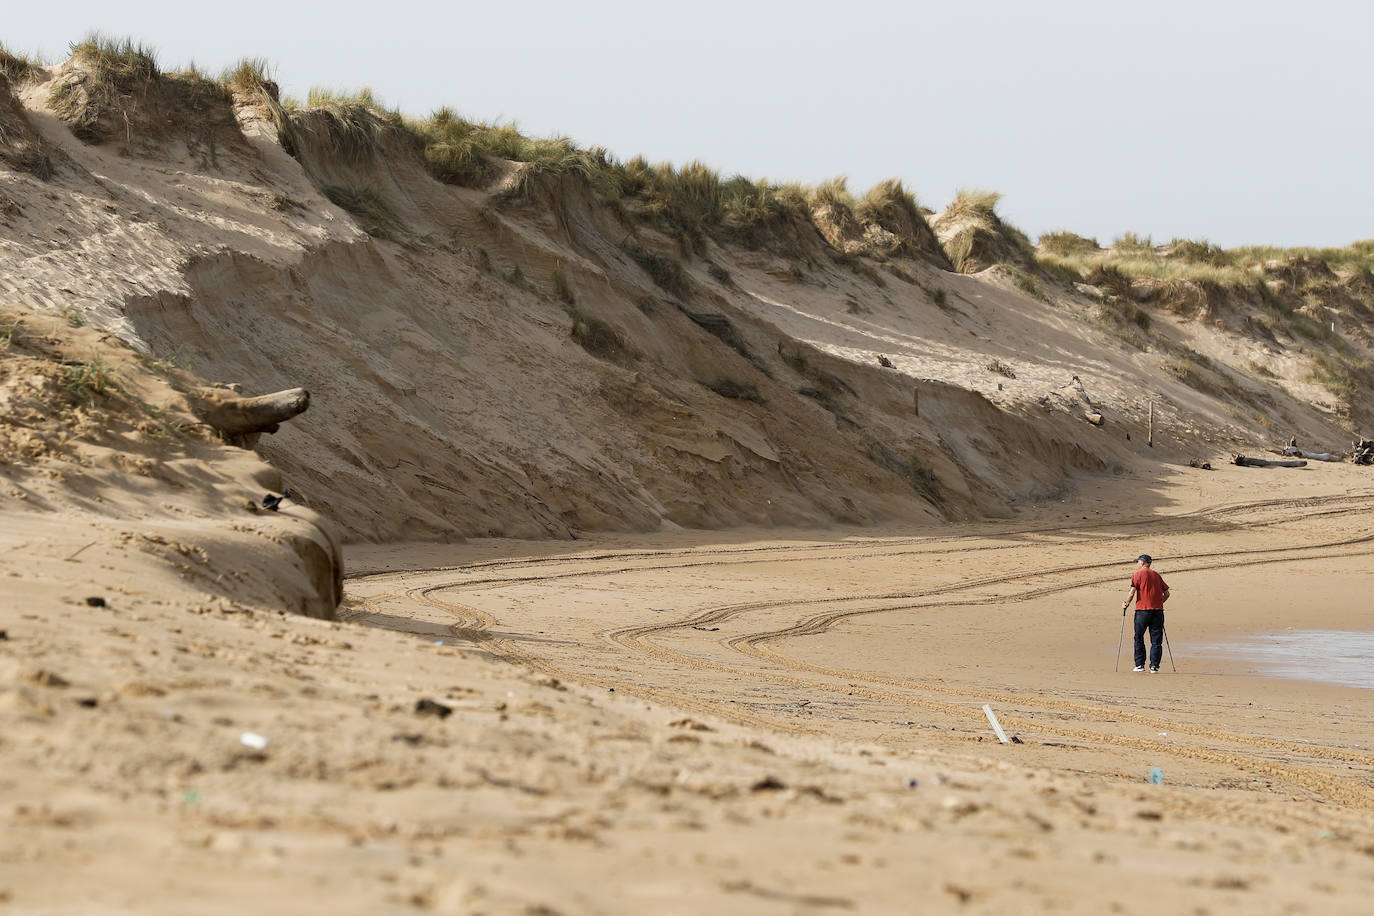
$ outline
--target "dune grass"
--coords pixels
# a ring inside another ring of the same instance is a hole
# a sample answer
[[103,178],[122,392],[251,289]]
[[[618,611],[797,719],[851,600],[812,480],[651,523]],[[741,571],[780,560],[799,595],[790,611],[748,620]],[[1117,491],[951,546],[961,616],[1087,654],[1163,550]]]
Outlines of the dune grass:
[[1036,257],[1041,265],[1050,268],[1071,270],[1086,278],[1099,269],[1111,270],[1131,279],[1146,278],[1212,283],[1231,288],[1252,286],[1268,264],[1301,259],[1320,261],[1339,274],[1363,274],[1374,270],[1374,239],[1357,242],[1344,248],[1283,248],[1275,246],[1253,246],[1225,249],[1209,241],[1175,238],[1165,244],[1154,245],[1150,237],[1127,231],[1106,249],[1093,240],[1060,230],[1040,236]]
[[49,93],[49,102],[56,114],[69,124],[74,134],[85,142],[99,142],[106,134],[101,122],[107,115],[122,114],[127,129],[129,110],[136,105],[148,86],[162,77],[153,49],[129,38],[114,39],[95,32],[80,41],[70,45],[71,58],[80,67],[80,73],[57,81]]
[[1225,392],[1225,386],[1218,382],[1219,371],[1213,362],[1202,354],[1187,348],[1180,348],[1179,352],[1173,353],[1166,357],[1162,365],[1165,372],[1197,391],[1216,397],[1221,397]]
[[925,221],[913,194],[897,178],[881,182],[860,199],[850,193],[843,178],[808,187],[798,183],[778,183],[736,175],[727,179],[702,161],[691,161],[679,167],[670,163],[653,163],[640,156],[621,161],[601,147],[582,148],[566,137],[537,138],[524,135],[515,124],[483,123],[463,118],[451,108],[440,108],[426,118],[405,119],[405,128],[416,138],[432,174],[441,181],[465,187],[484,188],[503,170],[502,161],[520,165],[503,194],[509,199],[525,199],[540,177],[570,174],[586,181],[602,199],[619,205],[627,213],[692,243],[716,233],[750,244],[758,244],[771,232],[793,221],[809,220],[812,209],[827,204],[846,208],[862,220],[875,222],[895,232],[900,228],[892,216],[899,212],[915,226]]
[[270,65],[266,59],[257,57],[242,58],[237,64],[223,70],[219,77],[219,82],[233,92],[252,98],[262,97],[280,103],[279,84],[269,75]]
[[0,72],[13,86],[18,87],[41,74],[44,67],[42,60],[10,49],[4,43],[0,43]]
[[1060,230],[1041,235],[1038,241],[1038,245],[1043,252],[1060,257],[1065,257],[1075,255],[1091,255],[1101,251],[1101,246],[1095,238],[1088,238],[1066,230]]
[[806,217],[809,197],[808,189],[798,183],[774,184],[765,179],[755,180],[737,174],[721,185],[721,223],[726,229],[751,235],[757,230],[773,228]]
[[629,349],[622,335],[613,327],[601,319],[586,315],[574,310],[571,336],[587,353],[598,358],[614,361],[633,355]]
[[485,188],[502,170],[502,160],[520,165],[503,191],[504,199],[528,199],[541,180],[573,174],[587,181],[597,192],[610,199],[619,198],[619,180],[614,174],[615,164],[609,153],[600,147],[580,148],[567,137],[534,138],[522,134],[515,124],[473,122],[461,117],[453,109],[446,107],[435,111],[426,119],[404,119],[404,128],[416,139],[430,171],[439,181],[464,187]]
[[857,215],[870,218],[876,222],[885,213],[894,208],[904,211],[914,217],[920,217],[919,205],[914,193],[907,189],[901,179],[889,178],[874,185],[859,199],[854,208]]
[[381,194],[370,186],[326,185],[321,190],[331,202],[350,213],[357,219],[360,226],[371,236],[390,239],[401,226],[401,222]]
[[265,113],[271,121],[276,130],[278,142],[289,155],[297,156],[299,152],[299,133],[292,119],[282,103],[279,84],[270,76],[270,64],[263,58],[250,57],[243,59],[220,74],[219,82],[240,104],[253,107]]
[[1348,408],[1363,399],[1367,399],[1369,391],[1374,390],[1374,364],[1367,360],[1343,358],[1338,354],[1326,352],[1316,352],[1312,356],[1313,368],[1308,380],[1319,384],[1326,388]]
[[316,127],[323,125],[326,144],[332,154],[347,162],[359,163],[372,160],[381,149],[383,140],[389,135],[397,135],[403,130],[403,121],[399,111],[386,108],[374,95],[369,86],[349,93],[317,87],[311,87],[304,102],[289,97],[282,102],[282,106],[298,133],[317,133]]
[[1004,196],[999,192],[976,188],[961,188],[956,191],[956,196],[942,216],[951,219],[986,220],[996,217],[996,206]]
[[995,264],[1007,264],[1027,269],[1034,264],[1034,249],[1028,236],[996,214],[996,205],[1001,199],[1001,193],[984,189],[959,189],[954,200],[936,219],[934,225],[939,228],[942,246],[952,266],[959,272],[982,269]]
[[858,200],[849,191],[847,185],[848,180],[846,176],[838,176],[826,181],[822,182],[809,189],[808,202],[812,209],[829,208],[852,212],[858,204]]
[[914,192],[908,189],[900,179],[890,178],[879,182],[870,188],[854,205],[854,215],[863,222],[874,224],[904,239],[910,236],[920,227],[925,226],[926,221]]
[[692,281],[680,263],[676,260],[627,242],[624,249],[661,289],[680,299],[689,299],[693,291]]
[[1244,267],[1234,263],[1219,263],[1215,260],[1199,261],[1160,252],[1156,249],[1131,246],[1092,250],[1081,248],[1067,250],[1054,242],[1051,247],[1042,246],[1036,255],[1036,261],[1043,268],[1061,275],[1075,274],[1093,283],[1091,277],[1105,270],[1131,279],[1148,278],[1164,280],[1173,279],[1215,283],[1225,286],[1234,286],[1252,283],[1255,275]]
[[118,374],[100,355],[94,355],[90,360],[67,360],[62,363],[62,374],[61,385],[75,401],[86,403],[93,401],[96,395],[104,394],[117,387]]
[[1269,261],[1299,258],[1315,259],[1326,263],[1332,270],[1343,273],[1368,272],[1374,269],[1374,239],[1365,239],[1342,248],[1329,247],[1325,248],[1305,247],[1282,248],[1273,246],[1243,246],[1229,251],[1238,263],[1252,265],[1261,265]]
[[496,170],[489,158],[489,152],[480,134],[480,127],[460,118],[450,108],[443,108],[433,113],[429,119],[408,121],[407,125],[423,145],[424,157],[432,174],[442,182],[468,187],[483,187]]
[[124,84],[133,84],[155,80],[162,74],[157,62],[155,50],[150,46],[134,42],[131,38],[115,39],[98,32],[92,32],[79,42],[70,45],[71,57],[86,67],[96,78]]

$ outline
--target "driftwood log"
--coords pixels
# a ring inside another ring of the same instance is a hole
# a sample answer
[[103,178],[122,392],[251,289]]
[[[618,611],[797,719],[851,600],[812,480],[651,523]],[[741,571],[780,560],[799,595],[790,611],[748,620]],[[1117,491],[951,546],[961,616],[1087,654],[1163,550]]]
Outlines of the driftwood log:
[[302,388],[295,388],[255,397],[245,397],[231,390],[215,388],[198,388],[192,392],[189,399],[193,410],[200,419],[218,432],[229,442],[247,448],[252,447],[261,433],[277,433],[280,424],[304,412],[310,404],[309,392]]
[[1309,452],[1295,446],[1291,445],[1284,448],[1283,453],[1287,456],[1311,460],[1330,462],[1341,462],[1343,459],[1339,456],[1328,453],[1319,453]]
[[1245,467],[1286,467],[1295,468],[1307,466],[1307,462],[1303,460],[1272,460],[1253,458],[1233,453],[1231,461],[1233,465]]

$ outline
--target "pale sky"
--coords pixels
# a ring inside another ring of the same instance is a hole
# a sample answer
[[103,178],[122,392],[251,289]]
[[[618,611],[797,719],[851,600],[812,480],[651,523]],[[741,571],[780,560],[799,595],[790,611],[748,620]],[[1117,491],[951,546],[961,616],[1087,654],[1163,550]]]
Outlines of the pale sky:
[[1204,238],[1220,244],[1342,245],[1374,235],[1374,63],[1374,4],[1329,2],[1055,2],[800,2],[760,4],[709,0],[671,4],[598,0],[507,3],[266,3],[254,0],[225,3],[71,1],[13,4],[1,21],[0,41],[12,50],[65,59],[68,45],[93,29],[153,46],[165,70],[193,61],[214,72],[245,57],[266,57],[285,93],[302,97],[312,85],[344,90],[369,85],[383,102],[417,116],[448,104],[470,119],[514,121],[529,135],[568,135],[581,145],[681,164],[697,158],[724,173],[814,183],[845,174],[856,192],[886,177],[900,177],[927,207],[942,209],[960,188],[988,188],[1004,194],[999,213],[1031,236],[1065,227],[1108,244],[1127,229],[1156,239]]

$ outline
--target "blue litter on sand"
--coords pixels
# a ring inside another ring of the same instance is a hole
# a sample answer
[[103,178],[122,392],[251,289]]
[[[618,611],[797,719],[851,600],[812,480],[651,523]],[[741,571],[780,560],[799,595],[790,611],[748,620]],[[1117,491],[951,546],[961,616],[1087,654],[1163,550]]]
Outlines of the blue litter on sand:
[[1151,770],[1149,780],[1151,784],[1159,785],[1163,784],[1164,780],[1162,772],[1160,768],[1156,767]]

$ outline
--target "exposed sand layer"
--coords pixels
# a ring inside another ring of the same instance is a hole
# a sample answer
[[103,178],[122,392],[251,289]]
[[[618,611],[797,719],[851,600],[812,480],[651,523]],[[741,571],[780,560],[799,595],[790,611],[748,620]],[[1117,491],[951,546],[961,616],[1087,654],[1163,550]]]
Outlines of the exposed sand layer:
[[[329,109],[298,111],[288,152],[262,107],[213,97],[169,128],[179,82],[156,80],[133,121],[96,143],[53,110],[53,88],[81,74],[69,63],[0,91],[10,134],[45,149],[51,170],[0,174],[0,300],[30,310],[75,316],[149,354],[255,394],[301,386],[313,393],[312,409],[257,446],[303,500],[357,541],[446,540],[464,536],[567,537],[590,531],[914,523],[1002,516],[1071,488],[1074,475],[1129,464],[1147,435],[1151,401],[1161,458],[1279,443],[1295,433],[1308,446],[1339,450],[1349,441],[1330,392],[1316,382],[1307,338],[1253,334],[1253,302],[1207,323],[1151,305],[1145,344],[1129,345],[1101,318],[1101,301],[1048,278],[1033,296],[1000,266],[975,275],[953,274],[925,224],[908,226],[909,242],[878,253],[820,213],[786,246],[681,236],[664,223],[634,218],[573,173],[533,178],[529,194],[512,196],[505,181],[477,190],[436,181],[413,143],[367,109],[352,112],[368,141],[350,147]],[[383,223],[336,206],[364,194]],[[1213,368],[1167,371],[1167,360],[1192,353]],[[1354,347],[1363,324],[1354,312],[1341,322]],[[1086,398],[1106,421],[1100,429],[1085,422]],[[644,265],[671,265],[670,283]],[[508,178],[524,167],[502,163]]]

